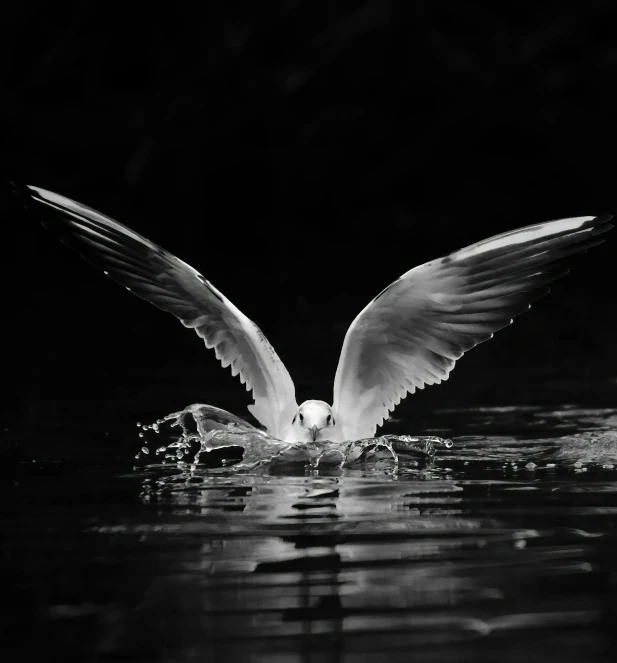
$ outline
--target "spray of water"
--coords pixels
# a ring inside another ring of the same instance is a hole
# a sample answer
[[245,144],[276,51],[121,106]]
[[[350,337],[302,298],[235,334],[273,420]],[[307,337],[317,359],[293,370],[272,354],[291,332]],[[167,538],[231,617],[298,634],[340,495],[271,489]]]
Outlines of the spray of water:
[[[430,460],[438,447],[451,448],[452,441],[434,436],[389,435],[339,443],[324,441],[285,443],[271,436],[238,417],[224,410],[206,404],[194,404],[178,412],[172,413],[150,424],[137,423],[141,440],[151,433],[172,440],[164,444],[154,443],[154,453],[164,463],[173,462],[182,467],[188,464],[195,466],[200,462],[200,457],[212,451],[239,447],[243,449],[242,460],[233,465],[233,472],[252,471],[260,468],[267,469],[286,464],[301,463],[316,469],[322,466],[348,466],[384,454],[390,457],[394,467],[407,464],[416,465],[419,460]],[[142,446],[136,458],[150,454],[150,447]]]

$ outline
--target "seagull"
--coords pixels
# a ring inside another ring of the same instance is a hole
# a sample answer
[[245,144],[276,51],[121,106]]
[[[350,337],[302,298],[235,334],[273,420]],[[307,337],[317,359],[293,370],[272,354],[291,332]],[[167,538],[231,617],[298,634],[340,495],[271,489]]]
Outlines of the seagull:
[[74,200],[36,186],[16,187],[29,209],[45,208],[54,211],[44,225],[59,232],[62,241],[132,293],[178,318],[184,326],[194,330],[217,357],[252,392],[254,403],[247,407],[269,435],[284,442],[345,441],[372,438],[400,401],[418,389],[445,381],[463,354],[513,322],[514,317],[530,308],[530,303],[550,292],[546,285],[567,274],[567,259],[605,241],[600,236],[612,228],[610,215],[574,217],[536,224],[500,234],[411,269],[379,293],[356,317],[346,333],[336,373],[332,405],[320,400],[308,400],[298,406],[291,376],[258,326],[195,269],[156,244],[113,219]]

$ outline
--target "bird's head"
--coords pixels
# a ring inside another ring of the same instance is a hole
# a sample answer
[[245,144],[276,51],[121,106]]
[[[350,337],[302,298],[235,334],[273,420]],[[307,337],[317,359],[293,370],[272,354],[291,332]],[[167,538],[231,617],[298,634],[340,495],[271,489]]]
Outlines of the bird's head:
[[292,425],[297,441],[309,441],[326,440],[330,439],[331,432],[335,424],[331,406],[323,401],[317,400],[308,400],[301,404],[293,418]]

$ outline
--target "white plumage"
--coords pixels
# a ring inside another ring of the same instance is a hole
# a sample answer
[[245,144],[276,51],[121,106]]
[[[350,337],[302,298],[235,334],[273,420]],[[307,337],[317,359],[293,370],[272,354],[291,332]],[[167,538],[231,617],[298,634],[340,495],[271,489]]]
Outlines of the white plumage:
[[261,330],[195,269],[129,228],[73,200],[34,186],[19,190],[37,205],[57,211],[48,225],[58,226],[65,243],[139,297],[176,316],[186,327],[193,328],[222,363],[253,392],[254,404],[248,408],[270,435],[289,442],[320,439],[339,441],[371,437],[407,394],[447,379],[457,360],[468,350],[491,337],[494,332],[508,325],[536,299],[548,293],[547,284],[567,273],[566,259],[603,242],[599,236],[611,229],[610,215],[578,217],[537,224],[498,235],[412,269],[381,292],[352,322],[344,341],[335,377],[333,406],[321,401],[307,401],[298,407],[290,375]]

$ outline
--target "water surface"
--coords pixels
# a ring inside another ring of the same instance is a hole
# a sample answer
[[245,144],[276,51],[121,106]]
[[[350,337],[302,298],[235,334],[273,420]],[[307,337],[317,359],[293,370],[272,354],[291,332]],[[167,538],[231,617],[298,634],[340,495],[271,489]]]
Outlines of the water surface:
[[[383,455],[346,467],[314,467],[298,464],[238,473],[220,457],[182,464],[139,448],[154,445],[137,426],[120,423],[100,439],[122,437],[94,457],[53,458],[53,446],[37,458],[19,460],[15,474],[4,479],[4,646],[15,658],[58,655],[67,660],[207,661],[225,658],[260,661],[408,661],[611,661],[617,590],[617,409],[571,406],[446,409],[433,413],[434,429],[424,433],[453,438],[453,448],[438,448],[434,457],[397,466]],[[406,430],[403,421],[393,423],[397,433]],[[73,435],[65,424],[56,434]]]

